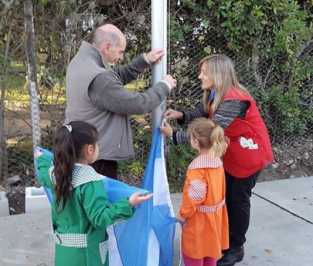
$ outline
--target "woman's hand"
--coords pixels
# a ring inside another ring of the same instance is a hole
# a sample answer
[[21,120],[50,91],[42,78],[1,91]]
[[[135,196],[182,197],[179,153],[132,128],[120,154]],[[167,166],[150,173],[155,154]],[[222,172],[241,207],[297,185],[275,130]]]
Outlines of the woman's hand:
[[160,128],[161,132],[167,137],[172,137],[173,133],[173,130],[169,123],[168,124],[165,120],[163,124],[162,122],[162,126]]
[[130,196],[129,201],[130,205],[135,206],[144,202],[145,201],[150,200],[148,199],[152,198],[153,194],[151,193],[143,195],[139,193],[141,192],[136,192],[134,193]]
[[179,119],[183,117],[183,113],[182,112],[171,109],[169,109],[163,114],[165,115],[163,115],[165,119],[171,120],[175,119]]

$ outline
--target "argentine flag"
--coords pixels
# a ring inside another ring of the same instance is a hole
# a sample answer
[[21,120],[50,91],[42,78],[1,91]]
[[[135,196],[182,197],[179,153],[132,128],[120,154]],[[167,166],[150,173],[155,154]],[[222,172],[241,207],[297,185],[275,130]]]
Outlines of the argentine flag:
[[[109,265],[114,266],[173,266],[173,248],[176,220],[174,214],[170,196],[164,157],[164,138],[158,128],[154,133],[149,157],[142,184],[142,188],[137,188],[116,180],[103,176],[103,184],[107,192],[109,200],[113,203],[123,198],[128,198],[133,192],[147,193],[148,191],[153,193],[152,199],[138,206],[133,217],[129,220],[123,221],[108,228],[109,240]],[[36,150],[53,162],[53,154],[48,150],[38,147],[37,146]],[[52,192],[49,188],[44,187],[45,191],[50,203],[54,200]],[[35,161],[35,168],[37,173],[37,166]]]
[[[143,194],[149,192],[146,190],[142,189],[132,186],[127,185],[127,184],[111,178],[105,177],[107,176],[102,176],[102,181],[109,200],[112,203],[114,203],[121,200],[122,199],[130,197],[130,195],[136,192],[142,193]],[[53,153],[46,149],[40,147],[36,147],[35,152],[41,156],[45,156],[46,160],[51,162],[51,166],[53,163]],[[50,188],[46,187],[43,187],[43,188],[48,199],[50,203],[54,201],[54,197],[52,192]],[[38,168],[36,160],[35,163],[35,175],[38,176]]]
[[170,197],[169,186],[166,173],[166,169],[164,155],[164,139],[159,129],[156,129],[153,135],[152,144],[148,161],[145,171],[142,188],[153,193],[153,198],[139,206],[131,219],[116,225],[109,231],[110,246],[109,250],[110,260],[110,265],[119,266],[173,266],[173,248],[175,229],[175,222],[176,222]]

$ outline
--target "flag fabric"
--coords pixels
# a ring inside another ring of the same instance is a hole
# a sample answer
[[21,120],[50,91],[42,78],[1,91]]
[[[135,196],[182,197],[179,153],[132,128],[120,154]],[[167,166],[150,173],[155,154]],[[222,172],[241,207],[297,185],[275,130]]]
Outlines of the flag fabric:
[[166,173],[166,168],[164,156],[164,139],[159,129],[154,131],[150,153],[145,171],[142,188],[147,190],[153,193],[153,200],[148,201],[140,205],[131,219],[114,226],[114,232],[109,232],[112,240],[115,236],[114,245],[110,250],[111,253],[110,258],[111,265],[118,266],[173,266],[173,248],[175,229],[175,222],[176,222],[170,197],[169,186]]
[[[128,198],[129,196],[135,192],[138,192],[142,194],[148,193],[148,191],[140,188],[135,187],[114,179],[108,178],[110,177],[103,176],[103,177],[102,181],[104,186],[107,193],[108,198],[111,203],[114,203],[122,199]],[[41,147],[36,147],[36,151],[34,152],[37,152],[41,154],[41,156],[45,156],[47,159],[51,161],[51,166],[52,164],[53,158],[53,154],[48,150]],[[50,188],[46,187],[43,187],[50,203],[54,200],[53,198],[53,194]],[[37,169],[36,160],[35,162],[35,167],[36,177],[37,175]]]
[[[158,128],[154,133],[150,152],[141,188],[130,186],[124,183],[104,176],[103,183],[107,192],[109,200],[113,203],[121,199],[129,197],[132,193],[137,192],[144,194],[149,192],[153,192],[153,198],[137,207],[133,217],[128,220],[120,222],[108,228],[109,240],[109,265],[120,266],[173,266],[173,259],[175,227],[176,222],[170,197],[169,186],[166,173],[166,166],[164,156],[164,138]],[[53,160],[53,156],[51,152],[45,149],[38,147],[39,151]],[[50,203],[53,201],[53,194],[49,188],[44,188]]]

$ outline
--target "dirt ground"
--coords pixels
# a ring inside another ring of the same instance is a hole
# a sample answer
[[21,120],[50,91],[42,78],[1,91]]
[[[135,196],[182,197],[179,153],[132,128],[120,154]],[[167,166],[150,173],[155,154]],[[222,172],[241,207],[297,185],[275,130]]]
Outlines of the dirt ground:
[[304,138],[298,140],[291,144],[280,145],[279,147],[273,147],[275,158],[275,162],[271,165],[262,171],[261,175],[259,177],[259,182],[266,181],[307,176],[313,176],[313,138]]

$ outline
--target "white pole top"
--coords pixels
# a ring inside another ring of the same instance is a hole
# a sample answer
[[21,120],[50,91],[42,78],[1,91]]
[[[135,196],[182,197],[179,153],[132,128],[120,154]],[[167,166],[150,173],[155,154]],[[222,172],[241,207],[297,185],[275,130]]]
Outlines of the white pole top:
[[[152,5],[152,20],[151,18],[152,24],[152,49],[162,48],[166,52],[162,59],[159,63],[154,65],[152,71],[152,85],[156,84],[159,81],[167,74],[167,0],[152,0],[151,7]],[[152,119],[153,129],[160,127],[161,122],[163,113],[166,107],[166,103],[165,101],[152,112]]]

